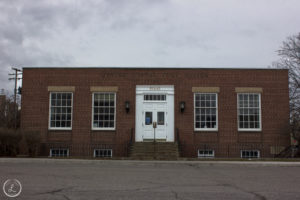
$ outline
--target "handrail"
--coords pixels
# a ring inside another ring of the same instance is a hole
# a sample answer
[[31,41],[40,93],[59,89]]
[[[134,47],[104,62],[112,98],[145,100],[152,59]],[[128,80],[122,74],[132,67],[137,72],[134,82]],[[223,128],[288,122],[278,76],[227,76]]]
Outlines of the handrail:
[[133,144],[133,140],[134,128],[131,128],[130,139],[129,143],[130,145]]
[[181,154],[181,146],[179,133],[179,129],[177,127],[176,129],[176,134],[177,142],[178,146],[179,154]]
[[134,128],[131,128],[130,131],[130,139],[128,144],[127,145],[127,156],[130,156],[130,149],[133,144],[133,140]]
[[275,154],[275,158],[289,157],[293,157],[297,156],[297,154],[299,150],[299,148],[298,148],[293,145],[288,145],[290,146],[285,147],[281,152],[276,155]]

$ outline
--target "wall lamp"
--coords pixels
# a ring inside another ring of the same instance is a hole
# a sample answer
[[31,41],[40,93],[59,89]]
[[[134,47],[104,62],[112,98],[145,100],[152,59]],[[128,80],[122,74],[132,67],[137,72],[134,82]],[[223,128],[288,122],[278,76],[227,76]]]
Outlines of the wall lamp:
[[180,103],[180,111],[183,113],[185,109],[185,103],[186,102],[182,101]]
[[130,109],[130,102],[129,101],[125,101],[125,105],[126,113],[128,113]]

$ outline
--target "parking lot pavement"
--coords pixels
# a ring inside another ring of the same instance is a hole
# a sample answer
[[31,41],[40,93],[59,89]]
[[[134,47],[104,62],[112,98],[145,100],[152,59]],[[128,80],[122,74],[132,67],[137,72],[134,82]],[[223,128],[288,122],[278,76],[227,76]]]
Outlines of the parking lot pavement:
[[0,178],[1,184],[0,199],[8,199],[2,190],[3,183],[8,179],[18,179],[22,185],[22,191],[17,199],[62,199],[66,200],[75,199],[160,199],[296,199],[300,197],[300,162],[260,162],[198,161],[138,161],[98,160],[24,159],[14,159],[0,158]]

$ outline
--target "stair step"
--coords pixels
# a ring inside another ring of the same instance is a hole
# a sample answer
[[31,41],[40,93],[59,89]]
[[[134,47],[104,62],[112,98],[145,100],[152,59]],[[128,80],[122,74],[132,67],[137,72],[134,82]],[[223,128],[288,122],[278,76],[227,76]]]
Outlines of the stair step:
[[177,143],[165,142],[135,142],[130,148],[130,156],[132,159],[151,160],[155,159],[158,160],[174,160],[178,159],[179,155],[178,145]]

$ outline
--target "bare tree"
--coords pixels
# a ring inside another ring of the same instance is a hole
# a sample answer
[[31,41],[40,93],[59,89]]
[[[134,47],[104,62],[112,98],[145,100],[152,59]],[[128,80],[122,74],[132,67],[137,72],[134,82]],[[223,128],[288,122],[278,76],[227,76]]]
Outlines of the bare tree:
[[0,128],[14,128],[15,126],[15,120],[17,120],[17,129],[20,125],[20,111],[21,110],[17,109],[17,119],[15,119],[15,108],[19,106],[15,104],[13,100],[13,97],[8,97],[5,95],[1,95],[0,98],[1,98],[0,105]]
[[297,35],[291,36],[286,39],[283,43],[279,50],[277,51],[280,58],[279,60],[273,63],[273,66],[280,68],[289,69],[289,86],[290,108],[290,116],[291,130],[293,138],[298,141],[298,144],[300,144],[300,33]]

